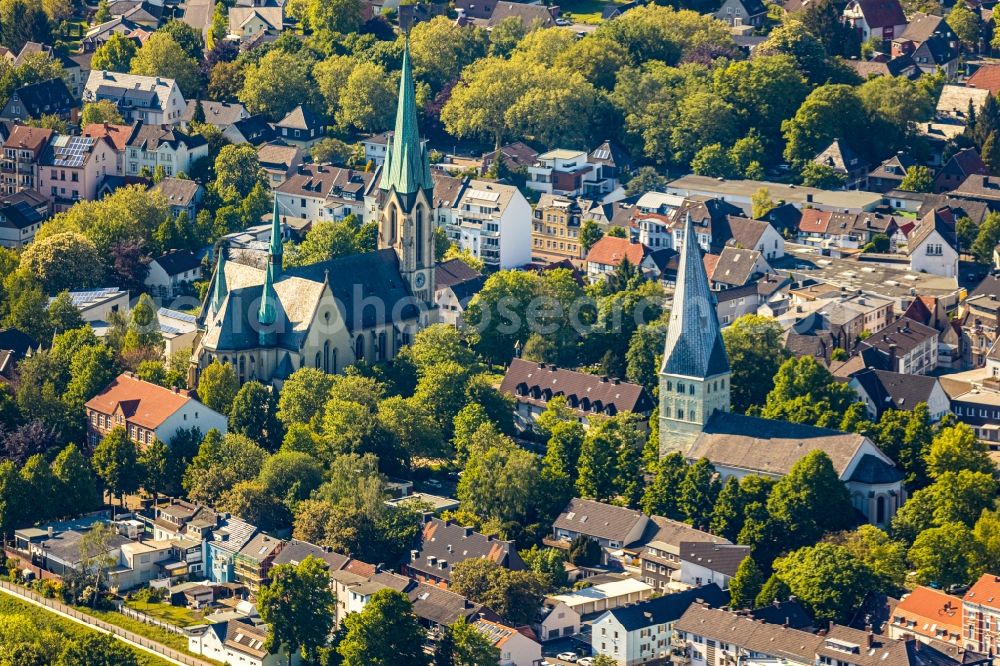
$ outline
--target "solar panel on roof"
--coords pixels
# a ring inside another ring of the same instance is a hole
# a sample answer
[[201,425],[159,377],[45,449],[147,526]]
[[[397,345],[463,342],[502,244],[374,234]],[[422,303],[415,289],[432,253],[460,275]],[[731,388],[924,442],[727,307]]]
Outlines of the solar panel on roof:
[[483,190],[473,189],[469,191],[469,196],[472,198],[490,201],[494,202],[498,201],[500,194],[497,192],[492,192]]

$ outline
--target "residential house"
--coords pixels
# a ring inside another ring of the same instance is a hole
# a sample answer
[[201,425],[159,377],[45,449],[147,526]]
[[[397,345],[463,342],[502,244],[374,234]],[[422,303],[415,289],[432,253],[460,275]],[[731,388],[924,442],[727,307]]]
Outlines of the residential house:
[[906,498],[902,482],[903,474],[892,460],[863,435],[816,427],[716,411],[708,420],[685,455],[691,462],[705,457],[712,463],[723,480],[733,477],[738,478],[754,474],[775,478],[784,477],[798,460],[813,450],[821,450],[830,457],[835,472],[848,489],[854,508],[868,521],[878,526],[886,526]]
[[126,18],[150,30],[155,30],[160,24],[164,16],[164,5],[157,0],[115,0],[108,5],[111,16]]
[[934,184],[934,191],[940,193],[948,192],[966,181],[971,176],[976,175],[987,176],[989,172],[976,149],[971,147],[962,149],[952,155],[936,174]]
[[997,340],[1000,329],[1000,279],[988,275],[975,289],[971,291],[963,304],[958,318],[962,328],[962,351],[965,365],[971,367],[983,367],[987,362],[987,355]]
[[456,198],[447,210],[443,207],[438,207],[438,217],[445,216],[445,231],[451,241],[491,267],[503,270],[521,267],[531,262],[532,256],[531,234],[532,228],[532,213],[530,205],[517,187],[484,180],[465,179]]
[[994,658],[1000,653],[1000,580],[1000,575],[985,573],[968,589],[962,600],[962,612],[961,616],[962,628],[961,634],[965,648]]
[[0,382],[11,383],[16,377],[16,370],[21,360],[32,355],[40,349],[40,345],[32,338],[23,332],[13,327],[0,328]]
[[609,279],[616,269],[627,260],[636,271],[650,277],[659,277],[660,269],[652,257],[652,251],[647,247],[631,239],[605,235],[592,246],[585,259],[587,278],[591,283]]
[[589,153],[588,160],[595,166],[594,179],[596,183],[587,185],[587,193],[592,196],[598,196],[615,192],[621,187],[623,180],[629,176],[633,169],[633,163],[630,156],[623,147],[613,140],[606,140]]
[[446,520],[427,515],[418,542],[410,552],[409,558],[400,567],[401,573],[418,581],[447,589],[451,578],[451,571],[456,565],[469,559],[486,559],[510,570],[524,570],[526,566],[518,554],[514,542],[497,539],[493,536],[477,532],[471,527],[466,527],[450,520]]
[[229,34],[239,37],[243,41],[258,39],[262,35],[278,35],[283,31],[284,17],[284,8],[280,5],[273,6],[232,7],[228,13],[229,25]]
[[910,260],[910,269],[915,272],[920,272],[947,277],[957,277],[959,259],[955,221],[949,208],[942,208],[930,212],[918,221],[907,235],[907,244],[906,251]]
[[156,172],[157,167],[162,167],[167,177],[189,172],[196,161],[208,157],[208,143],[201,135],[188,135],[172,126],[163,124],[149,124],[140,122],[130,137],[124,162],[126,168],[123,175],[136,176],[146,172],[152,174]]
[[936,422],[951,410],[950,400],[936,377],[900,373],[877,369],[866,369],[854,375],[850,380],[850,387],[856,391],[868,410],[869,416],[874,422],[878,422],[883,414],[890,409],[901,410],[912,410],[917,404],[924,403],[928,405],[931,420]]
[[542,653],[542,647],[529,628],[523,627],[518,629],[485,619],[478,619],[472,624],[500,653],[498,666],[534,666],[541,661]]
[[722,607],[728,604],[729,596],[715,584],[708,584],[700,588],[668,594],[631,605],[606,611],[593,620],[591,644],[594,654],[608,656],[621,666],[634,666],[660,660],[666,661],[670,659],[674,624],[697,600],[711,607]]
[[157,309],[157,319],[161,335],[164,342],[163,356],[166,361],[170,362],[176,352],[192,350],[196,341],[196,336],[198,332],[197,318],[193,315],[162,307]]
[[198,107],[202,107],[200,113],[203,118],[202,122],[224,130],[235,123],[250,116],[244,105],[238,102],[220,102],[204,99],[188,100],[184,111],[180,119],[183,126],[188,129],[191,122],[195,120],[199,114]]
[[38,179],[39,161],[54,133],[52,129],[37,128],[16,124],[3,144],[3,159],[0,163],[0,186],[3,194],[13,194],[26,189],[38,189]]
[[969,87],[952,84],[945,84],[942,89],[936,108],[935,116],[942,119],[950,119],[964,123],[968,121],[967,116],[970,105],[977,114],[981,112],[987,98],[990,94],[989,90]]
[[186,214],[189,223],[193,224],[197,216],[198,208],[204,195],[205,189],[198,181],[173,177],[167,177],[152,186],[151,190],[159,192],[165,197],[171,209],[171,213],[176,217],[182,213]]
[[249,143],[255,146],[272,141],[278,137],[274,128],[263,115],[253,115],[242,119],[233,123],[223,130],[223,137],[234,144]]
[[233,619],[228,621],[194,627],[187,632],[188,640],[188,651],[222,663],[250,666],[295,666],[302,662],[298,650],[289,654],[287,647],[282,643],[274,653],[269,652],[265,647],[268,637],[267,625],[255,625],[248,621]]
[[294,145],[287,144],[281,141],[274,141],[262,145],[258,149],[258,159],[272,189],[277,187],[286,181],[301,165],[304,157],[301,147]]
[[843,11],[844,21],[851,27],[857,30],[861,41],[866,41],[872,37],[883,40],[891,40],[903,33],[907,25],[907,20],[898,0],[849,0]]
[[953,319],[945,305],[944,299],[928,296],[918,296],[910,304],[902,315],[909,319],[933,328],[938,331],[938,367],[943,368],[959,368],[963,363],[963,338],[961,322],[957,319]]
[[196,399],[192,392],[182,389],[171,390],[137,378],[131,373],[122,373],[98,394],[84,404],[88,423],[88,441],[90,446],[95,446],[101,438],[115,427],[124,428],[132,441],[140,445],[148,445],[155,439],[169,444],[177,431],[183,428],[198,428],[202,433],[214,429],[225,434],[227,427],[227,417],[207,407]]
[[76,101],[63,78],[56,78],[19,87],[12,92],[8,101],[0,112],[0,120],[19,121],[41,118],[43,116],[55,116],[66,121],[73,119],[76,106]]
[[815,157],[812,161],[817,164],[829,167],[844,178],[844,186],[848,189],[866,189],[869,165],[840,139],[835,139],[832,143]]
[[0,246],[18,250],[23,248],[34,239],[35,235],[47,217],[48,211],[47,200],[43,200],[45,213],[39,212],[38,207],[34,207],[22,196],[29,192],[38,193],[33,190],[24,190],[14,195],[0,195]]
[[939,641],[956,645],[963,645],[963,601],[940,590],[920,585],[902,597],[892,610],[892,616],[885,626],[885,632],[890,638],[897,639],[913,636],[926,643]]
[[260,533],[255,536],[237,553],[233,557],[233,573],[235,581],[244,584],[252,595],[256,595],[261,586],[269,582],[269,573],[275,557],[286,542],[268,535]]
[[532,256],[543,260],[558,261],[565,259],[580,260],[584,255],[584,249],[579,234],[582,221],[580,208],[575,199],[543,193],[533,211],[532,242]]
[[545,600],[545,604],[555,606],[561,603],[581,616],[622,607],[649,599],[653,590],[649,585],[633,578],[623,578],[597,584],[578,590],[561,594],[552,595]]
[[60,134],[55,134],[43,152],[38,163],[38,189],[44,195],[50,197],[54,212],[62,212],[82,200],[94,200],[100,185],[107,176],[115,173],[117,162],[113,144],[108,140]]
[[723,590],[728,590],[730,581],[735,575],[740,564],[750,553],[749,546],[700,541],[682,542],[680,546],[680,581],[683,585],[698,588],[708,585],[716,585]]
[[731,237],[727,242],[728,246],[756,251],[761,254],[764,260],[770,261],[782,258],[784,254],[785,240],[775,228],[766,222],[743,217],[729,216],[728,221]]
[[527,30],[535,27],[546,28],[555,27],[559,14],[559,6],[551,6],[537,5],[519,2],[499,1],[495,6],[486,24],[488,30],[502,23],[508,18],[517,18]]
[[857,346],[860,351],[871,349],[877,351],[883,359],[881,366],[894,372],[905,374],[925,374],[933,372],[937,367],[938,343],[937,330],[903,317],[877,331]]
[[710,283],[713,289],[720,290],[745,286],[757,280],[764,275],[770,273],[771,269],[761,253],[755,250],[738,248],[731,246],[726,246],[719,255],[713,255],[707,254],[703,256]]
[[1000,64],[984,62],[970,75],[964,84],[968,87],[986,90],[995,97],[1000,93]]
[[680,252],[683,247],[685,223],[690,219],[699,247],[705,252],[719,252],[733,237],[729,222],[730,218],[743,216],[744,212],[741,208],[721,198],[696,198],[686,199],[680,208],[674,211],[671,215],[674,238],[672,248]]
[[526,187],[534,191],[571,197],[583,195],[599,196],[617,189],[620,168],[618,162],[624,162],[624,155],[619,152],[617,162],[614,158],[615,149],[608,147],[598,147],[593,155],[582,151],[562,149],[551,150],[538,156],[536,163],[528,167],[528,177]]
[[70,291],[69,295],[73,304],[79,311],[84,321],[89,323],[96,329],[101,329],[105,327],[111,312],[120,312],[127,315],[129,311],[129,295],[127,291],[112,287],[80,291]]
[[901,151],[885,160],[868,175],[868,181],[867,190],[874,192],[885,192],[898,188],[911,168],[918,166],[917,161],[908,154]]
[[[479,172],[484,175],[489,171],[499,155],[507,172],[526,172],[527,168],[537,162],[539,153],[522,142],[518,141],[503,146],[498,150],[488,152],[483,155]],[[379,154],[373,149],[379,144],[372,144],[373,151],[372,160]],[[366,150],[366,157],[368,157],[368,141],[364,142]],[[384,142],[381,155],[384,159]]]
[[459,259],[453,259],[448,261],[440,262],[435,267],[435,282],[436,288],[434,302],[438,309],[438,321],[458,327],[463,326],[462,317],[469,302],[481,290],[486,278],[481,273],[470,267],[463,261]]
[[586,537],[598,543],[604,551],[603,558],[606,562],[609,556],[608,551],[617,551],[638,540],[643,536],[650,519],[640,511],[611,505],[587,499],[573,498],[556,519],[553,524],[553,543],[565,548],[577,537]]
[[960,52],[960,44],[958,38],[943,17],[917,11],[911,18],[904,31],[892,41],[892,48],[891,52],[893,57],[910,56],[919,69],[925,74],[933,74],[940,69],[950,78],[956,73]]
[[818,331],[828,332],[833,346],[846,350],[852,350],[860,339],[881,329],[892,320],[894,304],[892,300],[878,295],[864,292],[845,294],[834,291],[836,295],[833,300],[826,302],[821,309],[805,316],[794,324],[792,331],[798,334],[814,334]]
[[302,105],[298,105],[275,124],[275,129],[282,141],[304,145],[310,145],[325,134],[325,124],[323,120]]
[[374,219],[376,187],[379,173],[363,171],[326,164],[303,164],[274,190],[278,209],[282,215],[314,221],[341,221],[352,213],[366,223]]
[[83,98],[84,104],[107,99],[115,103],[124,120],[128,123],[139,121],[149,125],[166,125],[179,123],[186,108],[186,103],[179,88],[173,79],[120,73],[103,70],[95,70],[91,72],[84,90]]
[[381,166],[385,160],[388,144],[394,135],[394,131],[387,131],[379,134],[373,135],[361,141],[364,148],[365,161],[375,166]]
[[624,412],[632,412],[644,420],[655,405],[643,386],[618,379],[570,370],[553,365],[514,358],[511,362],[498,390],[516,400],[515,421],[522,430],[530,428],[554,396],[560,395],[565,396],[569,407],[586,428],[592,415],[611,416]]
[[561,600],[546,599],[535,623],[531,626],[541,641],[546,642],[578,634],[581,628],[581,614]]
[[81,41],[81,46],[84,52],[92,53],[110,39],[113,34],[120,34],[132,39],[140,46],[146,41],[151,33],[139,24],[123,16],[119,16],[103,23],[91,27],[87,31]]
[[257,533],[257,528],[249,523],[226,514],[221,514],[205,545],[205,573],[209,580],[216,583],[231,583],[236,581],[234,566],[235,557]]
[[656,530],[642,546],[639,552],[639,564],[641,579],[659,591],[665,591],[676,588],[681,577],[682,555],[682,546],[700,542],[715,544],[729,544],[728,540],[699,530],[684,523],[655,515],[650,517],[650,523]]
[[151,526],[154,539],[171,544],[173,556],[161,565],[164,571],[170,577],[192,576],[200,578],[204,576],[207,569],[207,541],[218,524],[220,517],[218,513],[202,505],[172,498],[168,504],[155,506]]
[[191,283],[201,278],[201,255],[189,250],[172,250],[151,260],[149,264],[149,270],[144,283],[152,295],[161,298],[172,298],[182,293],[185,289],[189,288]]
[[760,27],[768,14],[764,3],[759,0],[725,0],[722,5],[714,14],[715,18],[726,23],[732,27],[749,26]]

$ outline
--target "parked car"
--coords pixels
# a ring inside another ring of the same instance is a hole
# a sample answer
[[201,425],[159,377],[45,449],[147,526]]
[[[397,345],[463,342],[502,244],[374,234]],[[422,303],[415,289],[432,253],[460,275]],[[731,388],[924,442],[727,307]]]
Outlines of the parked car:
[[593,666],[594,661],[594,657],[583,657],[577,661],[578,666]]
[[578,657],[576,653],[566,651],[558,654],[557,657],[558,659],[572,663],[576,663],[578,661]]
[[563,26],[563,27],[572,25],[571,21],[568,20],[564,18],[559,18],[555,20],[555,24],[558,26]]

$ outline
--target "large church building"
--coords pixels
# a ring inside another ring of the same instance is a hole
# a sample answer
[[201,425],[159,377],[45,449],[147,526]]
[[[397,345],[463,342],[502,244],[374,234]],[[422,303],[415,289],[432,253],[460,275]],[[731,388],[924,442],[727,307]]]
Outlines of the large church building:
[[390,143],[380,183],[377,251],[343,257],[305,266],[283,267],[282,234],[277,200],[272,221],[271,240],[266,254],[242,250],[230,258],[225,247],[220,248],[216,268],[199,319],[201,333],[192,362],[191,383],[195,386],[201,371],[215,359],[233,365],[241,383],[252,379],[278,386],[300,367],[314,367],[333,374],[358,361],[376,362],[391,359],[418,331],[434,320],[434,285],[433,186],[426,146],[419,137],[414,86],[408,47],[403,57],[395,131]]
[[777,478],[788,474],[794,464],[812,450],[822,450],[831,458],[835,472],[848,488],[854,507],[869,523],[886,526],[905,500],[902,471],[870,439],[859,434],[730,413],[730,369],[712,295],[695,234],[695,222],[687,221],[659,379],[659,431],[661,456],[678,451],[691,461],[707,457],[723,479],[756,475]]

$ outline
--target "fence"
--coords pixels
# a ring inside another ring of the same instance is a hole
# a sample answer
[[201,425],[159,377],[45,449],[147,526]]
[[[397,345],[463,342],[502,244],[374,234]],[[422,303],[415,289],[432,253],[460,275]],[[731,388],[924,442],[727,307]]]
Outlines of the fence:
[[212,663],[189,656],[162,644],[81,612],[60,602],[46,598],[24,587],[0,580],[0,588],[14,595],[51,609],[56,612],[69,617],[81,623],[94,627],[140,647],[186,666],[219,666]]
[[158,627],[167,631],[185,636],[188,634],[181,627],[161,620],[129,607],[124,604],[118,604],[118,611],[125,616],[150,625]]

